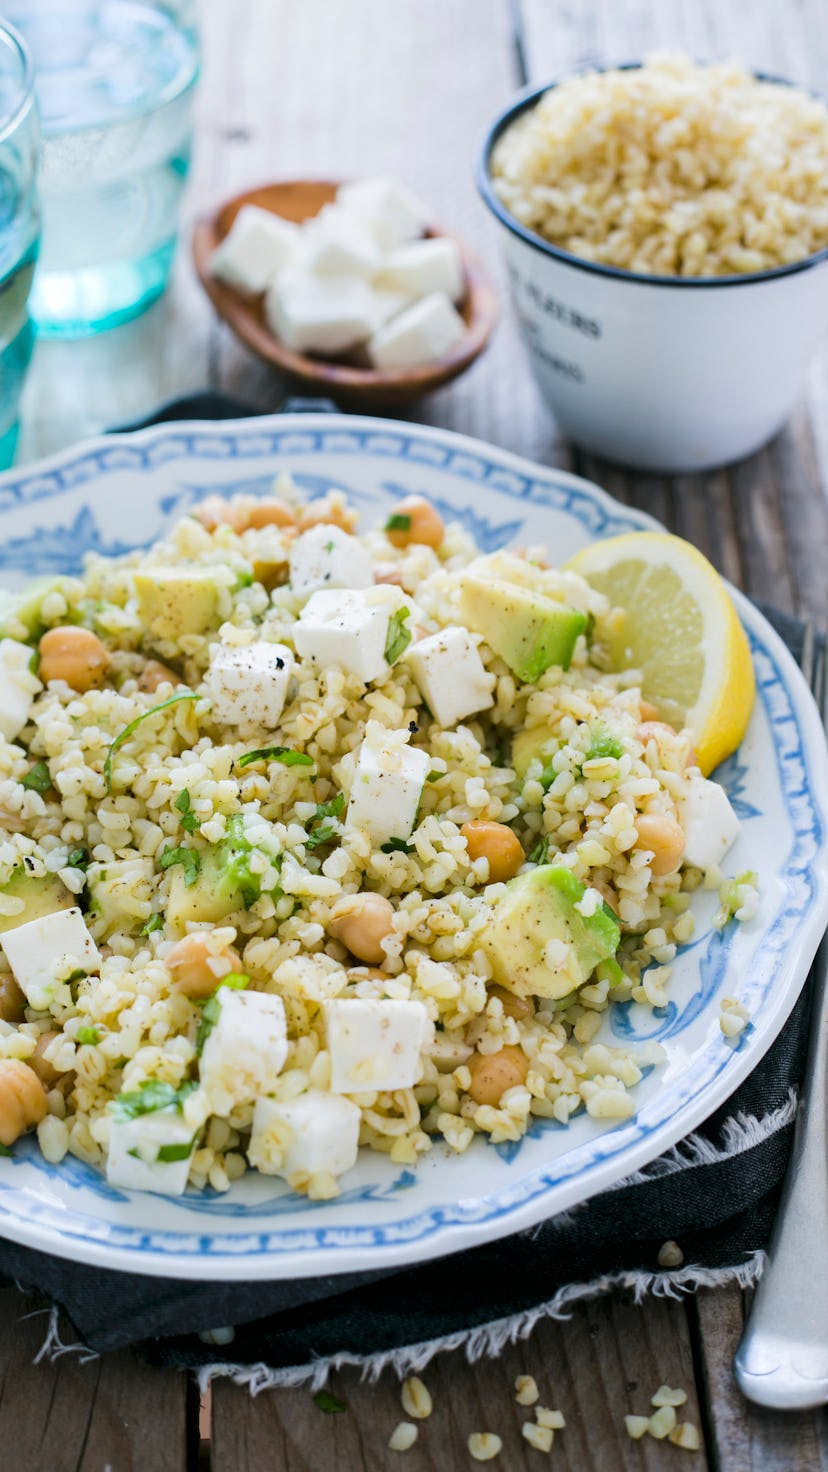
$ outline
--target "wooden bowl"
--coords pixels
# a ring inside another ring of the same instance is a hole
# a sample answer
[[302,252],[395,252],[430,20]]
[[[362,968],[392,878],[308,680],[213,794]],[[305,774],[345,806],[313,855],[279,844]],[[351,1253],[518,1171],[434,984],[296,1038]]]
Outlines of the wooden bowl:
[[[285,347],[273,333],[264,318],[264,295],[248,296],[210,275],[209,257],[229,231],[240,208],[253,204],[299,223],[317,214],[324,205],[334,200],[338,185],[331,181],[299,180],[269,184],[240,194],[222,206],[214,215],[200,219],[195,226],[192,250],[197,273],[217,312],[246,345],[267,362],[287,372],[309,389],[330,395],[340,404],[359,409],[394,408],[434,390],[462,373],[485,347],[497,319],[498,309],[496,294],[476,256],[459,241],[468,291],[458,308],[468,329],[463,339],[442,359],[408,370],[386,371],[360,366],[346,359],[330,360],[296,353]],[[434,236],[446,233],[431,227],[426,234]]]

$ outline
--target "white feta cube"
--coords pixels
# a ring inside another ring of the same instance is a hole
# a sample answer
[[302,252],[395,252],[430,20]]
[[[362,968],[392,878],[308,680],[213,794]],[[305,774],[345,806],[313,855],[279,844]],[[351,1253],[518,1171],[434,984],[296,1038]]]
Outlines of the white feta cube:
[[323,1007],[331,1065],[331,1087],[335,1092],[356,1093],[373,1090],[385,1092],[412,1087],[422,1077],[422,1052],[432,1039],[433,1028],[425,1005],[418,1001],[349,998],[326,1001]]
[[290,586],[296,596],[305,597],[320,589],[359,589],[371,587],[374,582],[374,571],[371,556],[356,537],[351,536],[335,525],[320,525],[312,528],[294,540],[289,553]]
[[371,361],[376,368],[383,370],[405,369],[440,360],[461,342],[466,332],[464,321],[444,293],[434,293],[413,304],[381,328],[369,341],[368,352]]
[[203,1046],[200,1063],[200,1081],[212,1113],[224,1115],[237,1105],[251,1102],[270,1088],[284,1065],[288,1050],[285,1008],[280,997],[262,992],[219,987],[216,995],[220,1002],[219,1015]]
[[376,311],[376,332],[412,304],[412,297],[406,293],[375,285],[373,289]]
[[345,822],[346,829],[365,831],[376,849],[393,839],[407,840],[414,827],[423,787],[429,768],[429,758],[426,752],[407,744],[408,733],[387,731],[379,722],[369,721],[356,763]]
[[688,795],[679,805],[679,821],[685,833],[684,861],[704,870],[719,864],[739,835],[740,823],[721,785],[694,773],[689,779]]
[[181,1196],[186,1187],[194,1143],[194,1132],[177,1107],[166,1107],[129,1119],[112,1118],[106,1172],[109,1184],[127,1189],[149,1191],[171,1196]]
[[380,267],[380,253],[375,237],[367,226],[354,214],[336,205],[328,205],[306,225],[304,234],[302,264],[305,269],[322,275],[372,277]]
[[43,689],[43,685],[30,669],[33,651],[28,645],[10,638],[1,638],[0,643],[0,734],[8,741],[13,741],[26,724],[35,695]]
[[450,627],[411,644],[405,657],[417,686],[439,725],[450,728],[468,716],[492,706],[495,677],[486,672],[477,647],[467,629],[460,627]]
[[411,622],[412,606],[398,588],[390,585],[378,585],[364,590],[318,590],[306,603],[294,628],[294,640],[298,656],[312,661],[321,668],[334,666],[354,675],[365,684],[385,678],[391,667],[386,657],[391,621],[395,617],[405,625]]
[[257,641],[244,646],[219,645],[213,649],[209,668],[205,676],[205,685],[210,698],[213,718],[219,724],[245,730],[261,726],[275,727],[280,719],[286,700],[294,663],[293,652],[286,645]]
[[289,268],[275,277],[268,288],[265,303],[265,313],[269,326],[286,348],[298,353],[313,353],[326,357],[342,354],[366,341],[376,329],[377,311],[374,291],[364,279],[349,275],[323,275],[300,269]]
[[352,1168],[357,1160],[360,1123],[360,1110],[355,1104],[340,1095],[313,1089],[289,1101],[260,1098],[256,1103],[248,1155],[251,1164],[264,1173],[280,1175],[291,1184],[305,1184],[309,1177],[323,1172],[337,1177]]
[[439,236],[416,241],[390,253],[385,259],[377,279],[377,284],[419,299],[434,293],[444,293],[452,303],[460,302],[465,292],[465,278],[461,253],[455,241],[447,237]]
[[264,291],[273,276],[294,258],[300,242],[300,229],[298,225],[260,207],[247,205],[239,211],[228,234],[211,255],[209,265],[211,275],[244,292],[255,294]]
[[42,916],[5,932],[2,936],[2,946],[15,978],[31,1006],[39,1010],[47,1010],[53,1001],[68,1002],[68,980],[77,970],[86,975],[99,971],[101,958],[79,908],[73,907]]
[[406,188],[390,178],[378,177],[354,181],[341,186],[337,193],[337,204],[368,225],[382,250],[390,251],[422,235],[427,225],[427,212],[421,202]]

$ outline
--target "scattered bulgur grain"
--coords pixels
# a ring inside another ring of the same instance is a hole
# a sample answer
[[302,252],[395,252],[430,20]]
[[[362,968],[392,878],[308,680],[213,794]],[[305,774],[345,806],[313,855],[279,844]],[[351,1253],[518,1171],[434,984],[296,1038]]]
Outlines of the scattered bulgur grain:
[[677,1268],[683,1265],[685,1259],[683,1251],[674,1240],[670,1239],[662,1244],[657,1256],[657,1263],[664,1268]]
[[411,1448],[417,1440],[418,1434],[418,1428],[411,1422],[404,1421],[399,1423],[389,1439],[388,1445],[391,1450],[403,1452]]
[[486,1432],[471,1433],[467,1440],[467,1446],[470,1454],[474,1460],[482,1462],[490,1461],[499,1455],[502,1449],[502,1440],[497,1434]]
[[530,1406],[535,1404],[539,1398],[539,1391],[535,1379],[530,1375],[520,1375],[514,1380],[515,1398],[518,1404],[525,1406]]
[[667,1406],[678,1407],[685,1404],[688,1398],[686,1391],[680,1388],[673,1388],[663,1383],[651,1398],[651,1404],[657,1408]]
[[648,1433],[650,1424],[648,1417],[637,1415],[625,1415],[625,1425],[628,1435],[633,1439],[638,1440]]
[[537,1406],[535,1412],[536,1420],[539,1425],[550,1428],[554,1430],[559,1430],[564,1428],[566,1424],[563,1413],[558,1410],[549,1409],[541,1406]]
[[425,1385],[419,1377],[413,1376],[407,1378],[403,1383],[401,1391],[401,1403],[406,1414],[417,1420],[427,1419],[432,1413],[433,1405],[430,1393]]
[[675,1429],[677,1422],[675,1410],[671,1405],[663,1405],[649,1417],[648,1427],[649,1433],[655,1440],[661,1440],[665,1438]]
[[697,1451],[701,1449],[701,1439],[699,1429],[695,1424],[688,1422],[682,1422],[677,1425],[668,1438],[671,1443],[683,1449],[691,1451]]
[[549,1427],[532,1422],[525,1422],[522,1427],[522,1436],[533,1448],[545,1452],[550,1452],[554,1439],[554,1431]]

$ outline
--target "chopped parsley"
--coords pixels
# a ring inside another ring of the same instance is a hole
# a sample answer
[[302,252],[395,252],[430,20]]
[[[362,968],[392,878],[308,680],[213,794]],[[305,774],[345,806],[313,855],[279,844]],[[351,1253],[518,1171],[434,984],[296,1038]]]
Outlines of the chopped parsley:
[[151,915],[149,919],[139,932],[140,936],[148,936],[163,927],[164,921],[162,915],[157,912]]
[[334,550],[335,544],[332,539],[325,544],[324,549],[325,553],[331,554]]
[[42,760],[34,763],[33,765],[22,779],[21,784],[23,788],[35,791],[42,795],[52,787],[52,781],[48,763]]
[[4,1145],[0,1144],[0,1157],[12,1157],[12,1152],[10,1148]]
[[318,1408],[327,1414],[334,1414],[346,1411],[348,1407],[346,1403],[339,1399],[326,1389],[320,1389],[314,1396],[314,1401]]
[[243,973],[230,973],[224,976],[219,983],[216,989],[206,1000],[203,1004],[196,1037],[196,1047],[199,1054],[202,1052],[205,1042],[218,1021],[221,1005],[220,993],[223,987],[233,990],[245,990],[249,984],[249,977]]
[[547,792],[557,778],[557,773],[551,761],[544,767],[539,779],[544,792]]
[[[216,870],[220,878],[221,893],[238,895],[245,907],[249,907],[261,897],[261,875],[251,868],[251,855],[259,852],[247,837],[243,815],[238,813],[230,816],[226,824],[225,835],[216,849]],[[281,855],[269,861],[278,868],[281,862]]]
[[100,1039],[100,1034],[98,1029],[94,1026],[83,1025],[78,1030],[76,1036],[78,1042],[82,1044],[95,1045],[99,1043]]
[[39,669],[41,656],[40,655],[39,649],[34,649],[32,652],[28,662],[28,668],[30,673],[37,675]]
[[330,841],[336,836],[336,829],[333,823],[323,821],[327,819],[339,819],[345,807],[345,795],[341,792],[327,802],[317,805],[306,840],[306,847],[312,849]]
[[256,749],[245,754],[237,760],[237,766],[242,769],[255,762],[266,760],[274,760],[278,761],[287,767],[313,765],[313,758],[308,754],[289,747],[279,746],[272,746]]
[[392,513],[386,521],[384,529],[386,533],[391,531],[406,532],[410,531],[411,527],[412,519],[409,514],[399,513]]
[[231,596],[253,585],[254,579],[252,572],[246,571],[240,571],[236,581],[229,589]]
[[81,846],[70,851],[67,858],[67,867],[77,868],[83,870],[87,868],[89,861],[89,851]]
[[179,795],[175,802],[175,806],[181,816],[181,827],[190,834],[200,827],[201,820],[192,810],[189,791],[185,787]]
[[529,861],[538,865],[546,863],[548,857],[549,839],[549,835],[544,834],[540,838],[537,843],[528,856]]
[[112,760],[116,752],[130,737],[141,723],[177,703],[184,701],[193,701],[199,699],[198,694],[190,691],[176,693],[166,700],[142,713],[126,726],[115,738],[110,745],[103,768],[107,791],[111,791],[112,781]]
[[448,774],[446,773],[434,770],[429,772],[426,777],[426,782],[431,783],[435,783]]
[[174,1107],[180,1111],[186,1098],[197,1085],[191,1082],[184,1083],[178,1090],[170,1084],[154,1078],[146,1081],[135,1090],[119,1094],[111,1103],[112,1116],[119,1122],[125,1122],[162,1109]]
[[201,864],[200,855],[194,850],[183,845],[173,848],[167,848],[160,854],[158,862],[161,869],[165,869],[180,864],[184,867],[184,873],[185,887],[192,887],[196,882],[200,872]]
[[160,1147],[155,1160],[159,1163],[171,1163],[189,1158],[193,1151],[198,1133],[196,1130],[189,1142],[174,1144],[168,1144]]
[[414,849],[414,845],[405,840],[398,838],[392,838],[380,846],[383,853],[391,853],[396,852],[411,853]]
[[406,608],[400,608],[390,616],[384,651],[385,660],[391,665],[405,652],[412,640],[412,632],[404,626],[410,615],[410,610]]

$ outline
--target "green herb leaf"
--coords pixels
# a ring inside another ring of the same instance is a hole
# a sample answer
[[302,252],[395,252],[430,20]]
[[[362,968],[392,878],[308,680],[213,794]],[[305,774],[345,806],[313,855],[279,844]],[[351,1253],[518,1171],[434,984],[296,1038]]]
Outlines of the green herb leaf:
[[194,850],[181,845],[177,847],[164,849],[159,856],[158,862],[161,869],[165,869],[180,864],[184,867],[185,887],[192,887],[197,881],[201,866],[200,855]]
[[384,657],[391,666],[403,654],[412,641],[413,636],[410,630],[403,626],[410,616],[410,610],[402,607],[390,616],[384,650]]
[[448,774],[446,773],[434,770],[428,773],[425,780],[429,783],[435,783]]
[[547,792],[552,785],[558,775],[551,763],[545,766],[542,772],[539,780],[544,792]]
[[96,1026],[83,1025],[78,1030],[76,1035],[77,1041],[83,1044],[95,1045],[99,1043],[100,1039],[100,1034]]
[[314,1394],[314,1402],[322,1411],[328,1414],[334,1414],[343,1412],[348,1409],[347,1403],[344,1402],[325,1389],[322,1389]]
[[175,806],[181,816],[181,824],[186,832],[191,833],[195,831],[200,827],[201,821],[191,809],[191,801],[189,791],[185,787],[179,795],[175,802]]
[[149,919],[139,932],[140,936],[148,936],[163,927],[164,922],[162,914],[156,912],[151,915]]
[[331,818],[339,819],[345,807],[345,795],[340,792],[328,801],[317,805],[305,843],[306,847],[310,850],[329,842],[337,836],[337,830],[333,823],[322,821]]
[[161,1146],[157,1152],[156,1161],[160,1163],[171,1163],[189,1158],[194,1149],[198,1132],[196,1132],[189,1142]]
[[409,853],[414,850],[414,845],[405,840],[397,838],[392,838],[380,846],[383,853],[389,853],[398,852]]
[[47,762],[40,760],[33,765],[22,779],[21,784],[24,789],[36,791],[42,796],[52,785],[51,775]]
[[193,701],[200,698],[197,693],[187,691],[174,694],[166,700],[142,713],[126,726],[111,743],[103,767],[107,790],[111,791],[112,781],[112,760],[116,752],[130,737],[143,722],[153,716],[182,701]]
[[84,870],[87,868],[89,861],[89,854],[87,848],[79,847],[71,850],[67,858],[67,867],[73,867]]
[[412,518],[409,514],[397,513],[392,513],[388,518],[384,527],[385,532],[396,531],[406,532],[410,530]]
[[34,649],[32,652],[28,662],[28,668],[30,673],[37,675],[39,669],[41,656],[40,655],[39,649]]
[[337,835],[337,831],[332,823],[322,823],[308,834],[305,841],[306,848],[312,850],[333,840]]
[[249,977],[241,973],[228,973],[221,981],[214,992],[210,995],[202,1005],[202,1011],[196,1035],[196,1047],[198,1054],[202,1052],[205,1043],[218,1020],[221,1006],[220,993],[223,987],[235,990],[245,990],[249,984]]
[[0,1144],[0,1157],[12,1157],[12,1152],[10,1148],[4,1145]]
[[252,572],[247,571],[243,571],[238,574],[236,582],[230,588],[230,594],[233,595],[251,586],[255,582]]
[[187,1096],[197,1086],[193,1083],[185,1083],[177,1091],[171,1084],[155,1079],[146,1081],[135,1090],[119,1094],[111,1103],[112,1116],[121,1123],[166,1108],[174,1107],[180,1110]]
[[546,863],[548,857],[549,835],[543,834],[528,856],[529,861],[538,865]]
[[326,553],[330,554],[334,551],[335,544],[332,539],[325,544],[324,549]]
[[313,758],[309,755],[292,748],[281,746],[272,746],[254,750],[244,754],[236,763],[239,768],[243,768],[255,762],[263,760],[276,760],[286,766],[313,765]]
[[612,758],[617,760],[623,756],[624,749],[622,743],[604,727],[598,727],[593,732],[591,745],[584,760],[590,760]]

